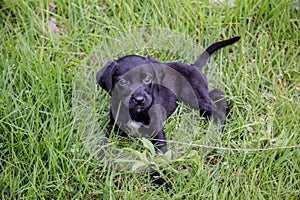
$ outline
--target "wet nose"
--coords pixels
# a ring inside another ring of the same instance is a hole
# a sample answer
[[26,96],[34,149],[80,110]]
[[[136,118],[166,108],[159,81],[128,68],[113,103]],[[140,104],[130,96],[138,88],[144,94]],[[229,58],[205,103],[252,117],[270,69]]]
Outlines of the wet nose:
[[135,95],[134,98],[134,102],[137,104],[142,104],[145,100],[144,96],[142,95]]

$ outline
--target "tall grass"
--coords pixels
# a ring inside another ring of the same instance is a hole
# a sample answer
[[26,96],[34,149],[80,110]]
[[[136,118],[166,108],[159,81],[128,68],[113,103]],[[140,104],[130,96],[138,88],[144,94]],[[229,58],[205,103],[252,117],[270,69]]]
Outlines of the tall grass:
[[[300,100],[299,41],[299,11],[296,13],[297,1],[278,0],[264,1],[227,1],[231,4],[203,1],[122,1],[36,1],[0,1],[1,34],[0,43],[0,77],[0,190],[2,199],[299,199],[300,195],[299,104]],[[211,88],[219,87],[224,90],[232,108],[231,118],[226,125],[224,132],[212,143],[207,142],[210,126],[194,112],[186,114],[184,106],[180,106],[165,126],[168,140],[179,141],[187,135],[193,137],[193,143],[236,149],[248,149],[239,151],[197,147],[189,147],[183,144],[184,149],[173,153],[180,153],[180,157],[170,161],[170,166],[166,167],[166,179],[172,187],[172,191],[167,193],[161,188],[153,186],[147,174],[119,171],[95,158],[96,153],[87,147],[86,132],[93,130],[94,135],[101,137],[108,121],[109,109],[109,96],[94,85],[94,72],[102,67],[107,60],[131,53],[143,55],[151,54],[161,61],[179,60],[193,63],[194,52],[182,53],[202,49],[211,43],[240,34],[242,40],[238,43],[215,54],[205,69]],[[190,43],[180,47],[183,36],[178,37],[178,44],[166,41],[164,45],[156,46],[155,38],[149,46],[136,46],[120,48],[114,52],[110,52],[110,57],[103,57],[104,53],[99,52],[98,65],[91,58],[99,47],[107,41],[115,41],[118,35],[145,28],[154,28],[185,36]],[[81,91],[79,101],[74,101],[75,91]],[[264,151],[248,151],[252,149],[265,149],[274,148]],[[279,147],[297,146],[291,149]]]

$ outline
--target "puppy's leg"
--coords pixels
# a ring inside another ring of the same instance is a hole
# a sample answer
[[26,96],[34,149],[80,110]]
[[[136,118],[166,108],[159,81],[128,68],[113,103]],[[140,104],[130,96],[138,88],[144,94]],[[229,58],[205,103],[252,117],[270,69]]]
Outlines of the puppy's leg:
[[150,140],[155,147],[157,147],[158,151],[156,152],[159,154],[165,154],[167,151],[167,144],[165,136],[163,129],[152,139],[150,139]]
[[[152,182],[157,185],[160,186],[164,185],[167,192],[171,189],[171,187],[167,182],[166,184],[166,180],[163,178],[162,177],[160,173],[161,172],[155,171],[153,171],[150,175]],[[162,171],[163,174],[166,175],[166,171]]]
[[101,142],[98,146],[100,149],[98,153],[98,159],[101,160],[102,160],[103,157],[105,152],[104,151],[104,147],[108,142],[109,135],[113,127],[110,125],[109,125],[108,129],[102,141]]
[[223,126],[226,122],[226,118],[230,111],[229,105],[225,97],[224,98],[224,94],[220,89],[216,88],[217,89],[212,90],[209,94],[213,102],[212,108],[212,112],[211,114],[215,123],[219,123]]
[[108,124],[106,132],[104,137],[98,146],[100,149],[98,154],[98,158],[100,161],[103,157],[105,152],[104,147],[108,142],[108,140],[112,135],[120,135],[120,131],[119,127],[115,122],[115,118],[114,120],[111,110],[110,113],[110,120]]
[[[152,137],[149,138],[152,143],[156,148],[156,152],[158,155],[165,154],[167,151],[167,144],[165,135],[164,130],[164,123],[163,123],[167,116],[164,108],[158,104],[152,106],[149,112],[150,120],[151,121],[148,130],[143,130],[149,132],[147,133],[151,133]],[[163,167],[159,167],[159,171],[156,169],[152,168],[152,171],[150,175],[152,182],[153,183],[159,186],[165,185],[164,186],[167,192],[168,191],[169,191],[171,187],[170,186],[166,181],[164,177],[162,176],[166,174],[166,171],[161,168]]]
[[[154,137],[154,138],[150,140],[153,144],[153,145],[157,147],[157,155],[164,154],[167,152],[167,144],[165,136],[163,129]],[[151,169],[154,171],[150,174],[152,182],[157,185],[160,186],[164,185],[165,188],[167,192],[171,189],[171,186],[168,184],[163,176],[166,175],[166,171],[161,168],[163,167],[159,167],[159,170],[163,170],[161,172],[154,170],[156,169]]]
[[158,104],[153,104],[155,105],[152,105],[149,111],[149,116],[150,122],[147,127],[141,128],[141,130],[142,136],[148,138],[157,149],[157,153],[162,153],[162,154],[166,153],[167,149],[166,138],[165,139],[164,126],[164,122],[167,117],[166,111],[164,107],[162,105]]

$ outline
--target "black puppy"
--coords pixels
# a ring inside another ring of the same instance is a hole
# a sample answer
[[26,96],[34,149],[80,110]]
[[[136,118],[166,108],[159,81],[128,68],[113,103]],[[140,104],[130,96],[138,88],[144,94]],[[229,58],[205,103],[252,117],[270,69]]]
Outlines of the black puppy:
[[[101,70],[97,72],[96,79],[98,84],[111,95],[110,120],[104,143],[106,143],[112,132],[124,135],[130,134],[138,137],[140,136],[148,138],[156,147],[158,153],[165,153],[167,150],[166,140],[163,128],[163,122],[167,118],[175,111],[177,105],[176,102],[181,101],[193,108],[199,110],[202,115],[211,118],[223,125],[226,117],[229,111],[229,107],[222,91],[217,88],[209,92],[206,78],[200,70],[212,54],[212,53],[221,48],[232,44],[238,41],[241,37],[235,37],[228,40],[215,43],[206,49],[199,58],[193,65],[189,65],[178,62],[174,62],[162,63],[149,56],[145,57],[134,55],[125,56],[117,60],[109,61]],[[101,151],[99,155],[101,157],[104,151]]]

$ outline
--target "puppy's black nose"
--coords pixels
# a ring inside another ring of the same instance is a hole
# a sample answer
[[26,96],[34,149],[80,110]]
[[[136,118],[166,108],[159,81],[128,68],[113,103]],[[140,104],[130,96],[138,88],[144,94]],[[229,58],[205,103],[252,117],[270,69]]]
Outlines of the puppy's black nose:
[[135,103],[138,104],[142,104],[145,100],[144,96],[140,95],[135,96],[133,98]]

